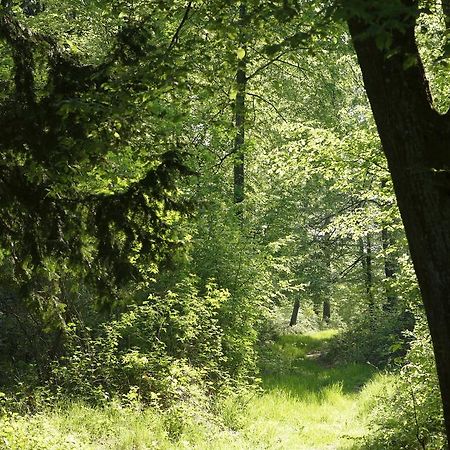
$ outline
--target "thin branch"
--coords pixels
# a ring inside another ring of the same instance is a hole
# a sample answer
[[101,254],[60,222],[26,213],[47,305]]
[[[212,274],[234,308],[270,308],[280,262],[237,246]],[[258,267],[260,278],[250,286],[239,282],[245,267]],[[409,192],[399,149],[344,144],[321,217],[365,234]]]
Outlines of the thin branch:
[[326,216],[313,221],[308,224],[309,227],[316,227],[322,225],[324,226],[328,224],[331,219],[347,211],[361,206],[364,204],[364,200],[357,200],[349,199],[351,200],[337,211],[331,213]]
[[235,153],[234,148],[233,150],[227,153],[219,159],[219,161],[215,166],[219,169],[227,158]]
[[307,72],[305,68],[301,67],[299,63],[296,64],[289,61],[287,61],[283,59],[279,59],[278,62],[294,68],[299,71],[305,74]]
[[252,100],[252,104],[253,118],[253,122],[252,120],[253,126],[256,122],[256,110],[255,97],[253,97]]
[[178,43],[181,31],[189,17],[189,14],[192,8],[192,1],[189,1],[188,5],[187,6],[182,19],[175,32],[175,33],[172,38],[171,42],[166,51],[165,54],[167,56],[175,46]]
[[287,123],[287,121],[285,118],[274,104],[268,100],[258,94],[247,92],[247,95],[249,95],[257,98],[263,101],[272,107],[282,120]]
[[339,274],[339,278],[343,278],[361,261],[364,256],[365,255],[361,255],[351,264],[342,271]]
[[247,81],[253,78],[261,72],[265,70],[267,68],[272,64],[277,61],[279,61],[281,57],[282,57],[288,53],[288,51],[283,51],[285,52],[280,53],[277,57],[270,60],[269,61],[258,68],[251,74],[247,76]]

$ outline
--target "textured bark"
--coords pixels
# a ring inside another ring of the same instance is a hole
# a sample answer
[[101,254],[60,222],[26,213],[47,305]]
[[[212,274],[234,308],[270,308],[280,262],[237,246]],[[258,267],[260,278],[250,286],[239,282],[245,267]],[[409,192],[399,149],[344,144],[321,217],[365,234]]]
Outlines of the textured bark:
[[298,316],[300,305],[300,301],[299,299],[295,299],[292,313],[289,326],[294,326],[296,325],[298,320]]
[[[388,59],[376,44],[375,37],[368,32],[370,25],[357,18],[350,18],[348,22],[369,98],[391,174],[399,208],[401,213],[428,320],[434,348],[443,404],[447,435],[450,435],[450,195],[450,121],[448,113],[442,116],[433,109],[427,81],[415,40],[414,29],[418,5],[414,0],[404,0],[404,5],[414,12],[396,16],[396,20],[401,21],[404,32],[392,30],[393,44],[397,52]],[[371,1],[367,0],[367,11],[376,6]],[[415,58],[415,64],[409,64],[411,57]]]

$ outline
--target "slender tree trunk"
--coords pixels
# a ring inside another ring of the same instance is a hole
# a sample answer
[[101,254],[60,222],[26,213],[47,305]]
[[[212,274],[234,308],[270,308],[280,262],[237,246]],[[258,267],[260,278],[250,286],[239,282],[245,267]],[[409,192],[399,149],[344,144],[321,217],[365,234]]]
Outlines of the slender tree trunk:
[[383,251],[384,265],[384,269],[385,277],[388,283],[386,287],[386,302],[384,306],[384,310],[390,310],[394,309],[397,303],[397,297],[390,283],[391,283],[396,273],[396,264],[393,257],[390,253],[390,250],[393,244],[392,239],[388,230],[384,225],[381,232]]
[[300,301],[297,297],[294,302],[293,309],[290,321],[289,326],[294,326],[296,325],[298,320],[298,316],[300,305]]
[[[245,23],[246,13],[246,9],[245,2],[241,2],[239,9],[239,52],[243,51],[244,54],[238,52],[238,59],[236,77],[236,87],[237,91],[235,103],[235,122],[236,134],[234,144],[234,202],[239,205],[245,199],[244,149],[245,137],[245,128],[246,106],[245,102],[247,82],[246,67],[247,62],[246,49]],[[241,207],[237,213],[242,214]]]
[[328,282],[322,309],[322,320],[327,324],[329,324],[331,317],[331,303],[330,299],[332,295],[332,291],[333,287],[331,280],[332,280],[331,261],[330,238],[327,234],[327,238],[325,242],[324,255],[326,259],[326,263],[328,271]]
[[371,238],[369,234],[367,234],[366,239],[366,253],[365,257],[366,261],[366,290],[368,301],[369,309],[372,313],[374,308],[373,287],[373,281],[372,258],[372,245]]
[[323,313],[322,317],[324,322],[328,324],[330,322],[331,316],[331,303],[329,299],[330,298],[328,298],[324,300],[323,305]]
[[361,261],[363,269],[364,279],[364,284],[366,293],[367,303],[370,312],[372,313],[374,308],[373,287],[372,260],[372,250],[371,239],[368,233],[365,238],[361,238],[360,243]]
[[[393,45],[397,51],[389,57],[376,44],[376,37],[368,31],[371,25],[358,18],[350,18],[348,22],[374,116],[392,177],[398,204],[402,217],[427,316],[433,342],[442,398],[447,435],[450,436],[450,178],[450,114],[439,115],[433,108],[427,82],[415,39],[415,24],[418,13],[418,1],[404,0],[404,5],[411,10],[405,13],[398,12],[395,20],[402,22],[402,31],[392,30]],[[377,5],[370,1],[366,0],[367,11],[372,14]]]

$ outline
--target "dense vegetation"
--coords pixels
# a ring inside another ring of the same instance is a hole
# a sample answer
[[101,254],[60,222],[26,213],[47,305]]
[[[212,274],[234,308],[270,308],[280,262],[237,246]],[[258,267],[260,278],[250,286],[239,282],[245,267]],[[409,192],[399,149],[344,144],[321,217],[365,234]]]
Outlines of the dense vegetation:
[[448,159],[448,5],[430,0],[334,1],[267,0],[129,1],[3,0],[0,5],[0,449],[140,448],[266,448],[443,449],[450,429],[449,237]]

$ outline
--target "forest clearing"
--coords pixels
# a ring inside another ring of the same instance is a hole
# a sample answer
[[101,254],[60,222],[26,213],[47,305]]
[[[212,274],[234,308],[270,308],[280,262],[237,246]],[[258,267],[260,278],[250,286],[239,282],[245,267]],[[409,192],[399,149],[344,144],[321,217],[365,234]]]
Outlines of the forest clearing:
[[450,0],[0,0],[0,450],[143,449],[446,450],[450,427]]

